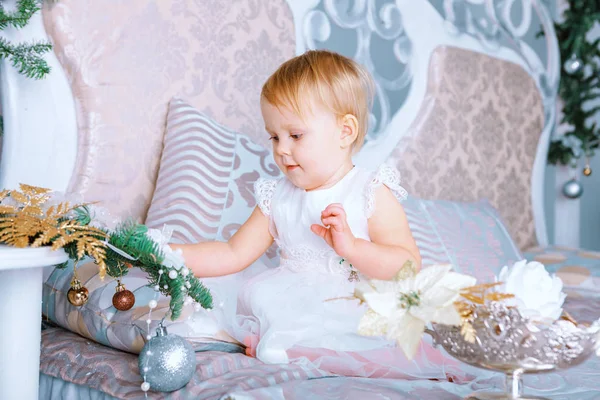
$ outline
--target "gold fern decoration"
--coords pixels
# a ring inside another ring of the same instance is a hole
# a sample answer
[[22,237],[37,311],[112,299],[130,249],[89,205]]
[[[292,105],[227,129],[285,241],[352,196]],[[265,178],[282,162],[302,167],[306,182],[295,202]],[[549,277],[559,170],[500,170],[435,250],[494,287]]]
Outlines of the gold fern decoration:
[[478,306],[484,305],[488,302],[493,301],[502,301],[514,297],[514,295],[510,294],[495,292],[487,293],[490,289],[499,285],[503,282],[496,282],[494,283],[486,283],[473,286],[461,290],[460,294],[466,301],[456,301],[454,305],[461,318],[461,334],[466,342],[474,343],[476,339],[476,331],[473,325],[475,308]]
[[107,235],[100,229],[82,224],[75,219],[70,219],[66,216],[81,205],[72,206],[67,202],[51,206],[44,212],[44,206],[50,197],[50,190],[27,185],[21,183],[20,191],[16,190],[0,192],[0,201],[4,202],[8,197],[12,200],[0,205],[0,242],[15,247],[38,247],[50,244],[53,251],[72,243],[76,243],[78,260],[83,258],[86,254],[94,258],[101,271],[106,269],[105,262],[106,253],[104,241]]

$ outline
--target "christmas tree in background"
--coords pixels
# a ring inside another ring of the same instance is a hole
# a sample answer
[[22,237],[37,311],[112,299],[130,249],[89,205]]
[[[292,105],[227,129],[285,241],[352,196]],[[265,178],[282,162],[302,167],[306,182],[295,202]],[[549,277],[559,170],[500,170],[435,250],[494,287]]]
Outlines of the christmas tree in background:
[[[0,57],[9,59],[14,67],[22,74],[30,78],[41,79],[45,77],[50,71],[50,67],[42,56],[53,48],[49,43],[24,43],[12,44],[0,36]],[[29,21],[33,14],[40,10],[40,4],[38,0],[17,0],[17,10],[9,12],[5,10],[2,2],[0,2],[0,31],[10,26],[18,29],[24,27]]]
[[[21,43],[15,44],[11,43],[4,38],[0,36],[0,58],[9,59],[14,67],[22,74],[30,78],[39,79],[43,79],[50,71],[50,67],[42,56],[53,48],[50,43]],[[18,0],[16,10],[10,11],[5,10],[3,2],[0,0],[0,31],[10,26],[18,29],[26,26],[30,19],[36,12],[40,10],[40,2],[37,0]],[[3,121],[0,116],[0,137],[3,132]]]
[[596,27],[599,31],[596,39],[590,40],[590,32],[595,25],[600,23],[600,1],[594,0],[568,0],[569,8],[564,11],[562,22],[554,24],[559,44],[561,57],[564,62],[562,70],[559,91],[559,95],[563,103],[563,118],[560,122],[568,127],[563,136],[551,142],[548,157],[548,163],[576,166],[582,157],[587,161],[583,173],[588,177],[592,172],[588,162],[599,146],[600,130],[595,121],[600,109],[600,25]]

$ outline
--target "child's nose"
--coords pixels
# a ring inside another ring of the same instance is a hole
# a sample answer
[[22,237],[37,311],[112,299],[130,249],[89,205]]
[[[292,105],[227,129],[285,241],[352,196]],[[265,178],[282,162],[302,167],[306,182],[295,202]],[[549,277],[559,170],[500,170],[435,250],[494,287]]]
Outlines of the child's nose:
[[285,140],[281,140],[277,143],[276,150],[277,154],[280,155],[289,155],[290,153],[290,146],[289,141]]

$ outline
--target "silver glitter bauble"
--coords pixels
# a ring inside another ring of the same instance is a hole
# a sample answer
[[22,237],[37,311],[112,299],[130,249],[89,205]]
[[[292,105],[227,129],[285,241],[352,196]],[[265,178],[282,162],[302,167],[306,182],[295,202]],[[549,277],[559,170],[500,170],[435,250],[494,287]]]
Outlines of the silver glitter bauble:
[[583,192],[583,187],[580,182],[573,178],[572,179],[566,182],[563,186],[562,191],[565,197],[572,199],[576,199],[582,196]]
[[580,70],[583,64],[582,61],[573,54],[568,60],[566,60],[563,67],[568,74],[572,74]]
[[195,353],[190,343],[178,335],[168,334],[165,327],[161,325],[157,329],[157,335],[148,341],[143,348],[139,356],[138,365],[141,375],[150,385],[150,391],[171,392],[180,389],[190,381],[196,369],[196,362]]

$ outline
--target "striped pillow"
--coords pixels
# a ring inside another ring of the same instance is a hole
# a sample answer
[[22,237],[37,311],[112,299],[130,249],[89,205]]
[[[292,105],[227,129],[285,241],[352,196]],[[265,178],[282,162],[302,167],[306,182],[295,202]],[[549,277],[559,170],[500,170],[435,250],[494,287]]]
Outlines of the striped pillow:
[[169,105],[163,151],[155,190],[145,223],[148,227],[160,229],[165,223],[173,229],[173,243],[191,243],[210,240],[227,240],[250,215],[256,204],[253,191],[253,184],[260,177],[280,177],[280,172],[273,160],[270,151],[254,143],[246,136],[233,131],[216,122],[181,99],[173,98]]
[[403,204],[408,221],[422,257],[423,265],[430,265],[440,263],[452,263],[456,271],[476,277],[479,282],[493,282],[503,265],[510,265],[523,258],[497,212],[489,202],[485,200],[474,202],[456,202],[440,200],[424,200],[410,196]]
[[226,206],[229,190],[229,184],[235,158],[236,133],[220,125],[180,99],[173,99],[169,105],[163,151],[155,190],[148,213],[146,225],[152,228],[161,228],[165,223],[173,229],[173,242],[188,243],[206,240],[214,240],[217,236],[221,220],[221,215]]

